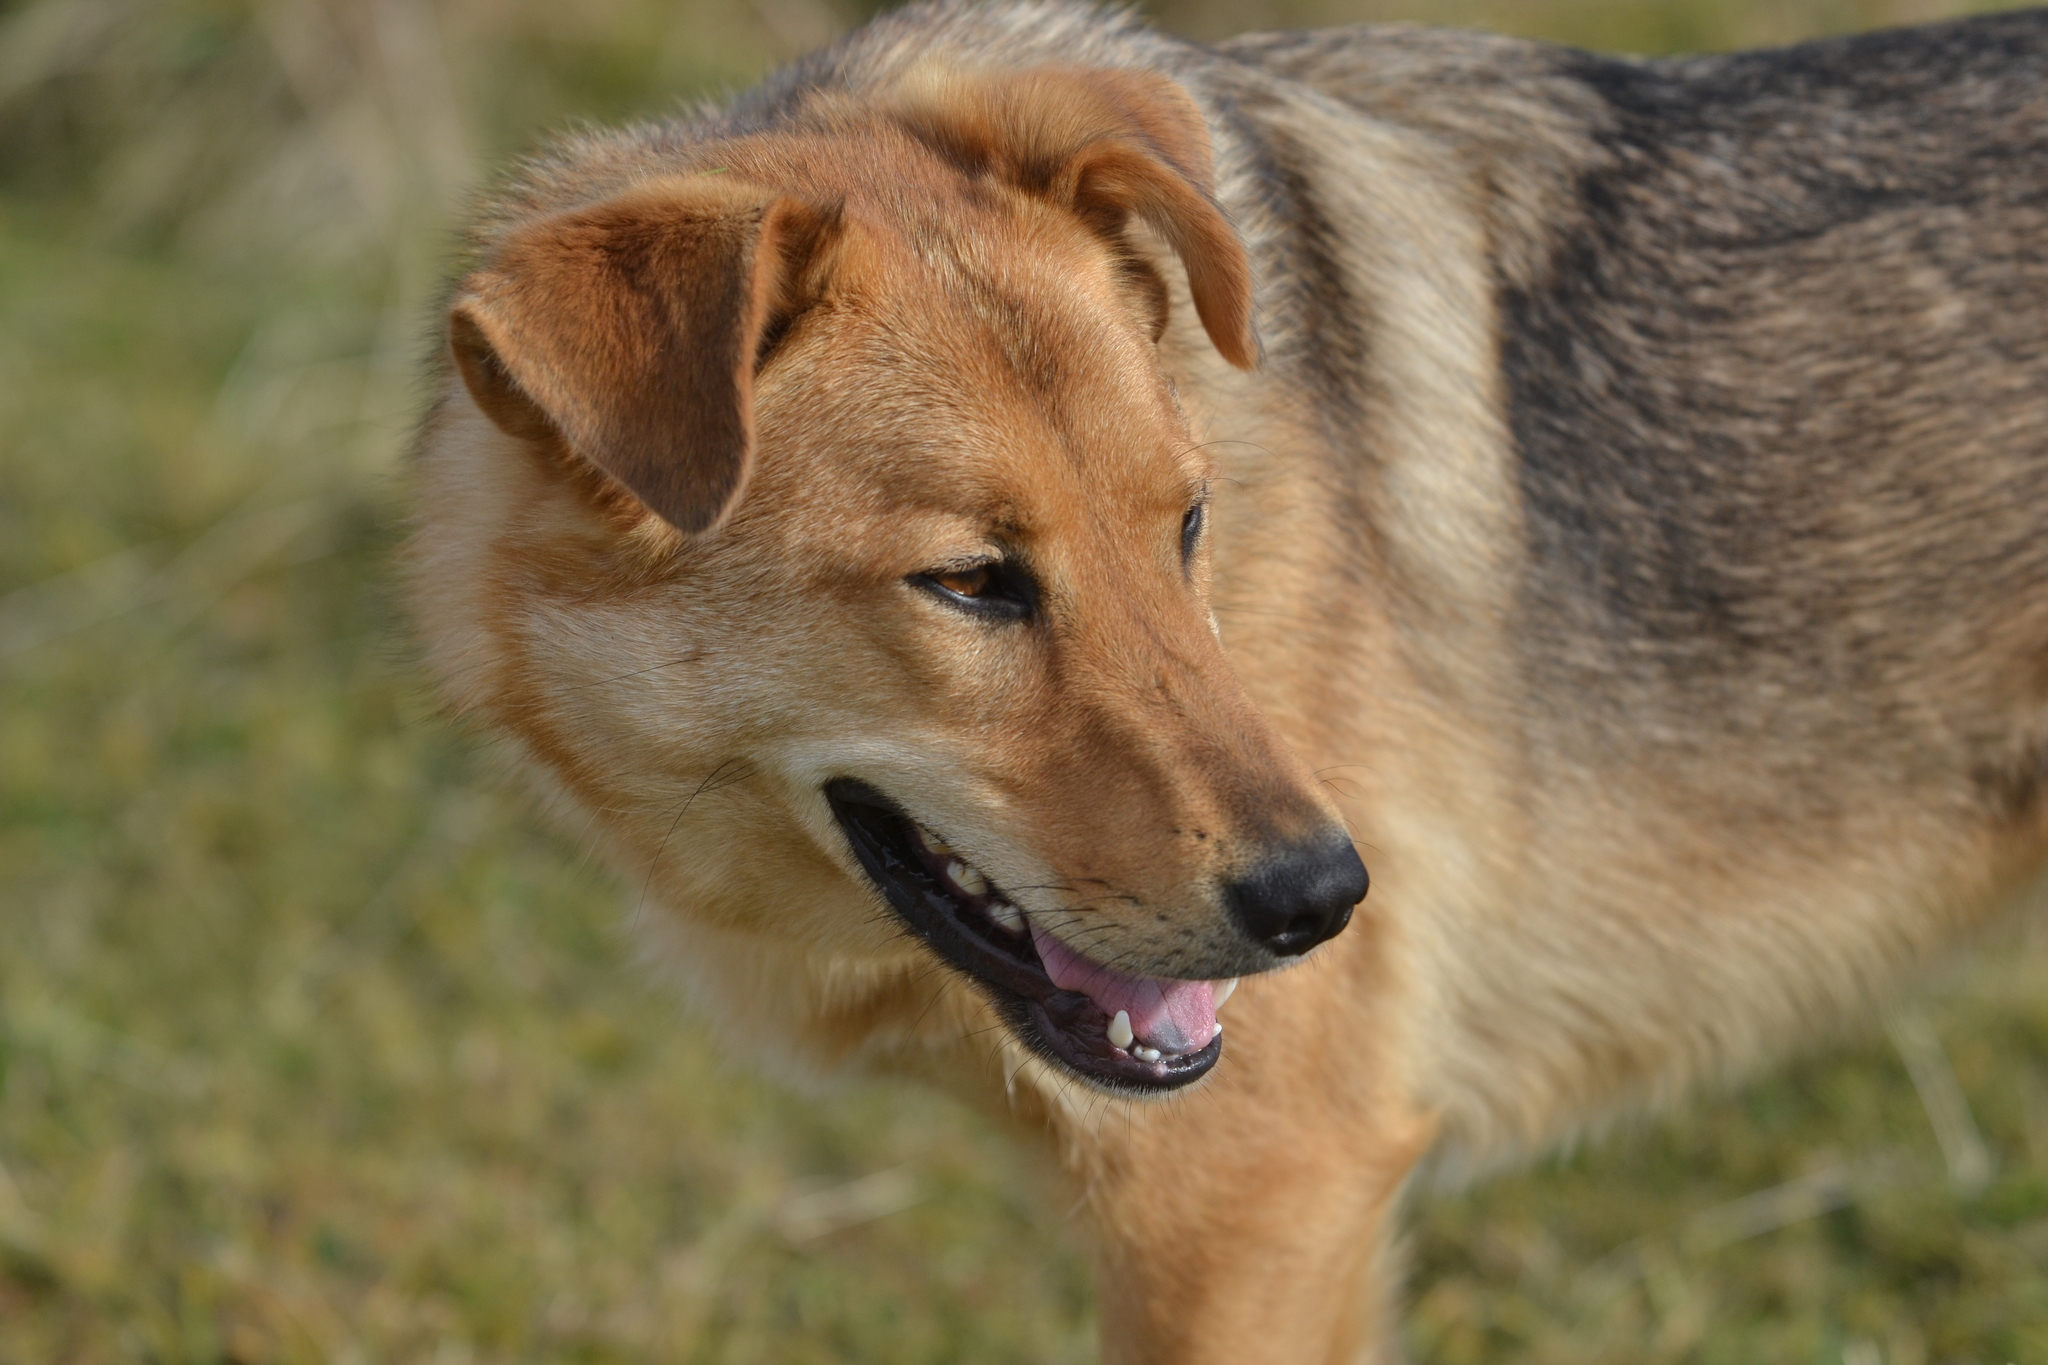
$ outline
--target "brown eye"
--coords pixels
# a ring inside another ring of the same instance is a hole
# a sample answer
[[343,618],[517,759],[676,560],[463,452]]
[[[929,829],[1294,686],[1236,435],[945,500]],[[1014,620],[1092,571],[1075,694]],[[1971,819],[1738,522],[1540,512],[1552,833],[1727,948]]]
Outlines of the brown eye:
[[1027,570],[1015,562],[1002,560],[959,568],[947,568],[909,576],[907,582],[952,606],[977,615],[1013,622],[1032,616],[1038,600],[1037,584]]
[[931,575],[932,581],[949,592],[961,597],[975,599],[982,597],[991,587],[992,574],[988,565],[982,565],[969,569],[945,572]]

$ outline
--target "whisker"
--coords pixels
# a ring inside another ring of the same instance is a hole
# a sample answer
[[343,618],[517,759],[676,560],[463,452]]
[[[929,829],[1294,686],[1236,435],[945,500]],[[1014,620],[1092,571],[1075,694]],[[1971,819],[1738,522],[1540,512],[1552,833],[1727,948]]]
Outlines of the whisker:
[[[708,790],[715,791],[755,775],[752,765],[740,757],[723,761],[708,774],[682,803],[651,860],[630,924],[638,928],[652,884],[668,845],[694,802]],[[722,782],[718,781],[720,774],[737,764],[736,775]]]
[[717,651],[698,648],[683,656],[650,666],[609,677],[575,685],[562,689],[566,693],[572,693],[628,680],[670,668],[699,661],[708,655]]

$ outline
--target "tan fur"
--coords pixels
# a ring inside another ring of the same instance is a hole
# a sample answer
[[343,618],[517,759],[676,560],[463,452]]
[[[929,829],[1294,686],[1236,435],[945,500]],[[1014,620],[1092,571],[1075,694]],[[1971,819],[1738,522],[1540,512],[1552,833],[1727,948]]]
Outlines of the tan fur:
[[[1576,177],[1605,155],[1590,97],[1510,51],[1447,59],[1403,36],[1369,72],[1342,47],[1242,46],[1279,73],[1256,88],[1258,130],[1317,195],[1348,315],[1315,323],[1316,289],[1273,284],[1304,225],[1274,212],[1251,144],[1211,142],[1229,71],[1190,92],[1096,32],[1085,12],[1021,7],[903,20],[847,59],[860,79],[782,94],[789,117],[680,136],[658,128],[571,143],[501,201],[451,306],[451,368],[424,437],[410,568],[422,640],[454,704],[504,733],[564,794],[660,916],[655,940],[737,1047],[798,1068],[871,1067],[925,1075],[1052,1139],[1092,1215],[1109,1360],[1323,1362],[1391,1357],[1391,1209],[1424,1154],[1470,1169],[1535,1146],[1630,1101],[1731,1070],[1842,1010],[2009,898],[2042,867],[2048,819],[2036,806],[1988,816],[1931,766],[1917,786],[1867,780],[1830,808],[1792,765],[1855,765],[1856,730],[1824,697],[1783,703],[1799,752],[1732,763],[1709,725],[1647,690],[1624,716],[1544,692],[1521,631],[1533,561],[1509,425],[1498,290],[1539,286]],[[1228,1008],[1225,1059],[1189,1099],[1149,1104],[1094,1095],[1027,1051],[883,909],[819,793],[843,773],[883,783],[1028,909],[1135,972],[1205,978],[1237,970],[1220,888],[1269,840],[1340,814],[1366,852],[1375,888],[1350,929],[1296,970],[1248,978]],[[2024,772],[2047,730],[2040,602],[2012,601],[2003,633],[1942,642],[1898,694],[1928,715],[1989,686],[1979,729]],[[1049,626],[1001,635],[904,587],[995,548],[1023,549],[1046,583]],[[1315,378],[1340,324],[1369,328],[1368,403]],[[1213,488],[1215,529],[1189,575],[1178,558],[1182,513]],[[1461,104],[1434,93],[1478,70],[1492,83]],[[1740,732],[1753,699],[1727,695],[1714,722]],[[1271,363],[1253,373],[1255,312]]]

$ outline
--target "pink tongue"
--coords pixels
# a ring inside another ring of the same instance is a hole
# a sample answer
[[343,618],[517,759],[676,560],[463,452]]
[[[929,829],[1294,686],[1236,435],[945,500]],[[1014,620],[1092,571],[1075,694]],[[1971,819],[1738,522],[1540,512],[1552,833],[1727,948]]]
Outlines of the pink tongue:
[[1166,1053],[1184,1053],[1206,1047],[1217,1030],[1212,985],[1209,981],[1129,976],[1087,959],[1032,922],[1031,927],[1034,943],[1050,979],[1060,988],[1084,993],[1111,1019],[1120,1011],[1126,1012],[1137,1040]]

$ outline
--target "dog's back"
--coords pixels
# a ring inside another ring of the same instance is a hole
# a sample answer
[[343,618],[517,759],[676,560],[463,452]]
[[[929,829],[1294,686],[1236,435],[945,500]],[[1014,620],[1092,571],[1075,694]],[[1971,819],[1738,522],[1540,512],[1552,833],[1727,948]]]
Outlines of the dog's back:
[[[1760,761],[1812,795],[1822,818],[1846,785],[1908,781],[1918,802],[1966,744],[1970,789],[1949,794],[2018,821],[2038,814],[2048,751],[2012,723],[2043,705],[2048,596],[2048,183],[2031,171],[2048,163],[2048,13],[2033,12],[1720,57],[1634,62],[1467,35],[1358,30],[1246,40],[1234,46],[1376,115],[1435,131],[1488,178],[1551,210],[1518,244],[1498,295],[1500,355],[1532,567],[1518,622],[1524,656],[1562,716],[1655,746],[1660,730],[1723,729],[1709,762]],[[1788,721],[1818,739],[1853,736],[1861,776],[1784,763]]]

